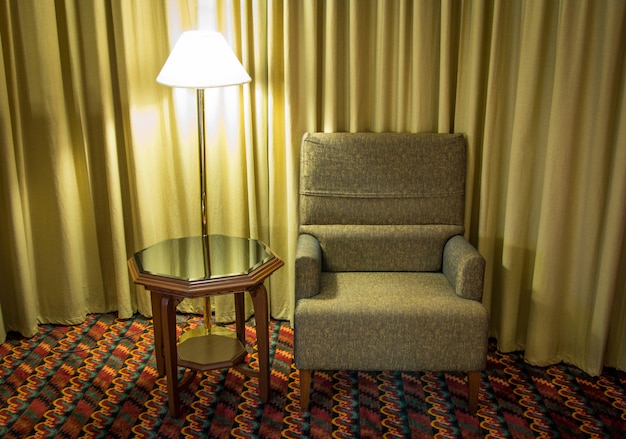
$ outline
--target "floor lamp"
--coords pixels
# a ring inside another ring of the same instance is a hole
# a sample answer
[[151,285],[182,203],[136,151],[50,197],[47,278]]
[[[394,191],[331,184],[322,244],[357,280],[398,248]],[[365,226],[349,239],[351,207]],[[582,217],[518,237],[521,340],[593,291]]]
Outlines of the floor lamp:
[[[187,31],[180,36],[173,49],[157,77],[157,83],[172,87],[196,89],[197,99],[197,111],[199,154],[200,197],[201,219],[201,233],[203,238],[205,271],[207,277],[210,276],[209,240],[207,222],[206,171],[206,150],[204,104],[204,89],[239,85],[250,82],[251,78],[229,46],[224,37],[220,33],[207,31]],[[211,317],[211,309],[209,299],[205,303],[205,327],[210,331]]]

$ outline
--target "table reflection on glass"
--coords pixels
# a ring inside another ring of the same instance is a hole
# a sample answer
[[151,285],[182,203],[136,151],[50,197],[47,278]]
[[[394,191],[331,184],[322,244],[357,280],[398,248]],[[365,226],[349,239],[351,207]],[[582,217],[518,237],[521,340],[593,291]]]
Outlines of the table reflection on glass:
[[[238,367],[244,374],[259,378],[259,390],[261,401],[267,402],[269,395],[269,337],[267,292],[263,284],[266,278],[283,265],[283,261],[265,244],[260,240],[219,235],[209,235],[165,240],[136,253],[127,262],[134,282],[144,286],[151,294],[154,328],[156,362],[159,375],[167,377],[169,411],[174,416],[178,416],[180,411],[180,393],[194,377],[196,371],[230,367]],[[203,298],[233,293],[235,302],[236,328],[236,338],[209,333],[203,336],[187,338],[179,344],[176,335],[176,305],[185,298]],[[254,369],[244,363],[246,357],[244,292],[249,292],[254,303],[258,352],[258,369]],[[178,365],[192,370],[182,380],[178,381]]]

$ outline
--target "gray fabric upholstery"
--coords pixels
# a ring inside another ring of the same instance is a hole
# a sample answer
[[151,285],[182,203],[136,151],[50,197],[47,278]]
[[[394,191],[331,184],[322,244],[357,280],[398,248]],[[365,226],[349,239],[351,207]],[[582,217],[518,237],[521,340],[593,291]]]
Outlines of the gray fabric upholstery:
[[344,272],[336,273],[322,272],[321,276],[320,293],[312,298],[297,301],[295,339],[296,367],[323,370],[412,370],[421,371],[444,370],[481,370],[485,367],[487,322],[486,311],[480,302],[465,299],[458,296],[442,273],[414,273],[402,272],[364,273]]
[[477,301],[482,301],[483,287],[483,281],[485,265],[485,259],[467,241],[460,236],[456,236],[448,240],[444,249],[443,267],[443,271],[458,296]]
[[300,369],[475,371],[485,368],[487,350],[487,312],[481,303],[483,287],[484,259],[463,237],[464,195],[466,158],[464,137],[458,134],[312,133],[302,139],[299,210],[300,222],[295,265],[295,364]]
[[387,133],[383,135],[375,133],[318,133],[304,135],[301,150],[300,202],[300,224],[388,224],[397,225],[438,224],[463,225],[465,172],[465,145],[463,136],[458,134],[431,134]]
[[295,284],[297,285],[296,290],[296,302],[300,299],[314,296],[320,292],[322,255],[319,241],[312,236],[305,234],[300,234],[298,239],[296,253],[296,266],[295,270],[296,274]]
[[463,227],[453,225],[316,225],[302,225],[299,232],[313,236],[319,241],[323,253],[322,270],[335,272],[342,271],[441,271],[444,245],[450,238],[463,232]]

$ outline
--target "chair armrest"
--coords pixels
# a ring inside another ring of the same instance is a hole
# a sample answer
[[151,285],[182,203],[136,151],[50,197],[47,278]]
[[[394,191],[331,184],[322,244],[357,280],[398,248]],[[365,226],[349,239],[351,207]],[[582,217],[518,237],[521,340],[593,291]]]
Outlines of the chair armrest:
[[456,294],[464,298],[480,301],[482,301],[485,264],[485,260],[473,246],[461,236],[457,235],[449,239],[444,248],[443,259],[443,272],[455,290]]
[[318,294],[320,290],[322,259],[322,253],[319,241],[311,235],[301,233],[298,237],[295,262],[295,298],[296,302],[300,299],[314,296]]

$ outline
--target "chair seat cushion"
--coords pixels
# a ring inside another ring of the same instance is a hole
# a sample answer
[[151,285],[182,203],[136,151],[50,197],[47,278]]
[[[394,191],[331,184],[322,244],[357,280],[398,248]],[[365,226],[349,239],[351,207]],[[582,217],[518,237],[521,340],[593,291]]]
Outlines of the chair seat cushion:
[[298,368],[318,370],[417,370],[424,371],[481,370],[485,368],[488,331],[487,326],[487,313],[482,303],[457,296],[443,273],[393,272],[347,272],[331,273],[323,272],[321,279],[320,293],[310,298],[300,300],[296,303],[294,320],[295,330],[295,361]]

